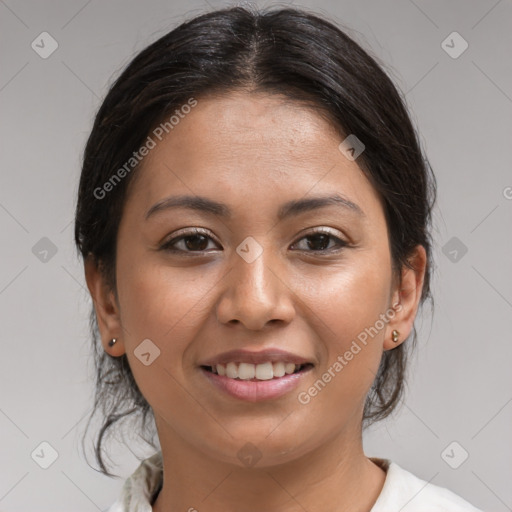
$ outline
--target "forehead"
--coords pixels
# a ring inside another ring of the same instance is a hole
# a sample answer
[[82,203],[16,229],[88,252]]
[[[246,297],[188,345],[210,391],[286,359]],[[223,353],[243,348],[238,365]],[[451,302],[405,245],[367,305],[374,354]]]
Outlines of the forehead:
[[355,161],[348,160],[337,148],[344,137],[335,127],[315,110],[301,103],[276,95],[257,93],[238,92],[220,96],[212,96],[197,99],[197,104],[179,117],[175,116],[173,125],[159,137],[150,134],[155,144],[143,161],[134,188],[136,192],[129,202],[137,202],[140,208],[147,208],[167,195],[178,193],[215,197],[225,200],[254,206],[268,203],[283,202],[284,196],[293,199],[308,193],[317,194],[340,192],[355,202],[365,203],[379,201],[376,193]]

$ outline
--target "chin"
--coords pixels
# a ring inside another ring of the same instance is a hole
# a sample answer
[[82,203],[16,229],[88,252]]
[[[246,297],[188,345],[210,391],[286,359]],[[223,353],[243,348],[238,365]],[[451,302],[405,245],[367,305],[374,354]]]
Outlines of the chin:
[[309,445],[306,440],[302,441],[297,439],[296,435],[289,435],[285,432],[278,436],[273,437],[269,434],[272,430],[267,430],[263,433],[257,431],[250,433],[246,428],[243,435],[227,440],[223,447],[219,444],[208,447],[203,447],[209,452],[211,457],[236,466],[240,468],[254,469],[261,469],[279,466],[285,464],[295,461],[311,451],[315,448]]

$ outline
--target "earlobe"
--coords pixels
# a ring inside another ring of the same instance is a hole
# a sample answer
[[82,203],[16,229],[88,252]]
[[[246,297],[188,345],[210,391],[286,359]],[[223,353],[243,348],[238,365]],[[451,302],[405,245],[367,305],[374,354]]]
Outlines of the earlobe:
[[[121,335],[122,329],[118,307],[113,291],[106,284],[104,275],[99,268],[95,260],[90,256],[85,260],[84,265],[86,283],[92,298],[99,330],[103,346],[106,352],[115,357],[117,357],[125,353],[124,346]],[[114,338],[116,341],[111,343]]]
[[427,263],[426,252],[424,246],[418,245],[409,259],[411,266],[404,266],[401,275],[401,282],[393,295],[393,308],[396,313],[395,317],[389,322],[383,346],[384,350],[390,350],[397,347],[401,343],[405,341],[412,331],[414,325],[414,321],[420,304]]

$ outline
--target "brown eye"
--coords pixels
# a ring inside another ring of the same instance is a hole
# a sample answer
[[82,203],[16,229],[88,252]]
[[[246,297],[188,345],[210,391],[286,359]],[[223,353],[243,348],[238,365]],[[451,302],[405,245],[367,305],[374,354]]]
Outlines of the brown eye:
[[200,251],[205,250],[208,244],[208,237],[201,235],[195,235],[191,236],[187,236],[182,238],[187,248],[192,251]]
[[162,250],[173,253],[197,253],[208,252],[210,242],[215,242],[211,237],[201,231],[193,230],[171,239],[163,244],[160,248]]
[[328,246],[331,236],[324,234],[314,234],[316,235],[311,235],[307,237],[308,241],[308,247],[313,250],[326,250]]
[[[325,231],[318,231],[313,233],[312,233],[305,236],[300,240],[294,246],[298,245],[300,241],[306,240],[307,242],[303,246],[298,248],[298,250],[303,250],[309,252],[311,251],[316,252],[329,252],[338,250],[348,245],[345,241]],[[328,246],[334,240],[334,246]]]

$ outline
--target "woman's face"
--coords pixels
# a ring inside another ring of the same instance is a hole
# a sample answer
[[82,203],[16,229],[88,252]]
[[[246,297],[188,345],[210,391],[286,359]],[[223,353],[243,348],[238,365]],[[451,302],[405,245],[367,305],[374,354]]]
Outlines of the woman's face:
[[[182,443],[206,455],[242,466],[245,454],[262,456],[259,467],[291,460],[340,435],[352,440],[358,437],[365,398],[377,371],[383,351],[398,345],[391,343],[391,330],[400,330],[400,343],[410,332],[420,290],[404,302],[393,277],[388,235],[383,209],[376,193],[355,161],[347,159],[338,147],[343,138],[315,112],[276,96],[238,92],[221,97],[199,99],[197,105],[160,141],[153,135],[156,146],[150,151],[128,195],[118,233],[116,270],[118,301],[106,322],[100,321],[104,343],[112,336],[121,340],[109,352],[114,355],[126,353],[137,384],[154,411],[160,437]],[[201,366],[218,358],[248,376],[253,367],[262,380],[242,381],[211,373]],[[268,363],[292,361],[294,356],[310,365],[291,377],[269,377],[270,367],[278,376],[283,366]],[[224,358],[221,354],[238,349],[257,354],[266,349],[287,351],[293,355],[266,354],[258,360],[240,354]],[[161,202],[186,195],[197,207],[171,206]],[[408,282],[417,285],[414,275]],[[250,365],[251,359],[262,367]]]

